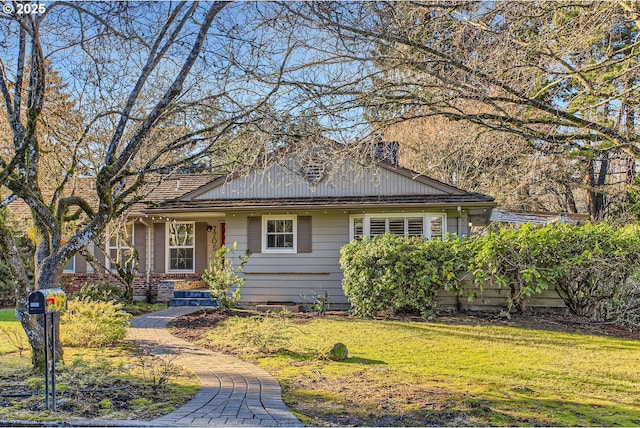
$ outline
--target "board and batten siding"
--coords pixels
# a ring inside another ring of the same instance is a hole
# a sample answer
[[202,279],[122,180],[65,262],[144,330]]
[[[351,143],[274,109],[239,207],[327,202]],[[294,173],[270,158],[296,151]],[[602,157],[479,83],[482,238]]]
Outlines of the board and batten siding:
[[447,194],[444,191],[378,166],[363,168],[351,167],[350,162],[345,162],[336,172],[315,184],[311,184],[300,175],[295,172],[278,165],[272,165],[266,171],[251,173],[245,177],[238,177],[198,196],[194,200],[282,198],[312,197],[338,197],[382,195],[380,196],[439,194]]
[[[311,252],[300,252],[293,254],[254,253],[250,257],[243,274],[247,281],[241,292],[242,303],[291,302],[313,304],[318,295],[328,294],[331,304],[348,304],[342,290],[342,273],[339,262],[340,247],[348,242],[349,215],[341,212],[321,212],[299,213],[299,217],[310,217],[311,233]],[[226,216],[226,244],[238,243],[237,254],[241,254],[246,251],[248,243],[248,227],[249,223],[258,224],[255,220],[250,221],[249,218],[260,218],[263,213],[258,213],[253,216],[245,213],[232,213]]]

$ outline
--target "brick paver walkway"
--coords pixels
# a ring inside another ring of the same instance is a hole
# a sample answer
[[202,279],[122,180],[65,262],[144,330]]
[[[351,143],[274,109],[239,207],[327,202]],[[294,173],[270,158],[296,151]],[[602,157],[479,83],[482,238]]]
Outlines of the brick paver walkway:
[[281,388],[277,381],[265,371],[254,365],[234,357],[210,351],[194,345],[169,333],[166,329],[166,324],[173,318],[199,310],[192,307],[173,307],[165,310],[134,318],[129,337],[149,349],[153,353],[167,358],[174,364],[183,366],[194,372],[201,380],[201,389],[186,405],[175,411],[151,422],[150,425],[161,426],[303,426],[299,420],[288,411],[281,398]]

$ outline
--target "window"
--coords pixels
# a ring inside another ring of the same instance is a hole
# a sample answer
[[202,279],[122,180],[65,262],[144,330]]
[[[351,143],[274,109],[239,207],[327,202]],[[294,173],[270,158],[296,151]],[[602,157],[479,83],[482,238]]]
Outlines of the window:
[[64,268],[63,272],[66,273],[75,273],[75,256],[68,261]]
[[194,272],[194,263],[195,241],[194,237],[195,227],[195,223],[191,222],[172,222],[167,223],[168,249],[168,272]]
[[365,236],[378,236],[387,233],[410,237],[423,237],[427,239],[443,239],[445,231],[445,214],[414,214],[371,214],[355,215],[350,217],[350,238],[355,239]]
[[263,216],[263,234],[262,251],[265,253],[273,252],[292,253],[297,253],[297,219],[295,215],[289,215],[285,216]]
[[107,261],[108,270],[115,271],[119,265],[122,268],[127,267],[131,269],[134,267],[133,250],[134,246],[133,223],[127,223],[112,231],[108,241],[107,252],[108,256]]

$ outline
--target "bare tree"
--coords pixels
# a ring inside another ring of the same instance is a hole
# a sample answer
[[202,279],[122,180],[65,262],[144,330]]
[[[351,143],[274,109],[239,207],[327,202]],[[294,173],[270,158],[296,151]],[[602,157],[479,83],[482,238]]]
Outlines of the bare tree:
[[[42,328],[27,312],[27,296],[31,290],[56,287],[59,274],[70,258],[102,233],[107,225],[143,197],[149,174],[172,170],[206,157],[224,157],[225,145],[236,126],[253,120],[277,91],[292,48],[287,35],[270,32],[264,25],[266,5],[215,1],[206,3],[132,2],[55,2],[32,14],[19,13],[23,3],[14,2],[15,12],[0,16],[0,92],[8,126],[10,144],[0,152],[0,185],[10,192],[0,204],[3,208],[18,197],[28,205],[36,229],[35,284],[30,281],[8,224],[0,223],[0,248],[12,269],[18,296],[17,310],[31,346],[34,365],[43,365]],[[64,86],[82,123],[78,132],[66,132],[44,141],[42,130],[51,92],[49,87],[56,82]],[[74,188],[74,178],[81,174],[92,174],[95,178],[95,193],[90,197]],[[66,152],[64,167],[52,166],[50,152]]]
[[[611,165],[607,159],[625,153],[633,160],[640,157],[637,120],[639,77],[637,66],[640,44],[637,31],[640,13],[635,2],[557,2],[553,1],[509,2],[394,2],[381,1],[363,3],[325,2],[306,3],[306,11],[298,13],[297,17],[319,31],[332,33],[338,42],[321,46],[324,55],[342,59],[344,70],[352,69],[354,78],[315,85],[317,93],[339,89],[349,104],[366,110],[370,123],[382,128],[390,123],[424,117],[442,116],[454,121],[470,123],[523,139],[542,153],[583,157],[585,177],[583,185],[590,194],[590,211],[594,220],[601,219],[606,203],[603,187]],[[590,169],[588,159],[595,159]]]

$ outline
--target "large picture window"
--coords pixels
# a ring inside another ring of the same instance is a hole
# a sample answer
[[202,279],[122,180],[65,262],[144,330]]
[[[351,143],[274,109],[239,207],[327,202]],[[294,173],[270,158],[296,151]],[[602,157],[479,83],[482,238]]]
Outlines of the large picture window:
[[402,236],[411,237],[422,237],[428,239],[443,239],[445,231],[445,214],[418,214],[372,214],[354,215],[350,217],[350,240],[368,236],[372,237],[391,233]]
[[298,252],[296,246],[297,240],[297,219],[295,215],[288,215],[284,216],[263,216],[263,240],[262,251],[266,253],[273,252],[294,253]]
[[194,236],[195,228],[195,223],[191,222],[171,222],[167,224],[168,248],[168,272],[194,272],[195,242]]

